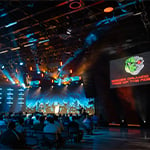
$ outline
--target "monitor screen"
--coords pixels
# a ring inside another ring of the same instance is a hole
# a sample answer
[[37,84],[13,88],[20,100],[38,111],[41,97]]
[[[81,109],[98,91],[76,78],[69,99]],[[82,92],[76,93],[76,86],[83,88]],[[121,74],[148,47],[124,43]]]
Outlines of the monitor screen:
[[122,58],[110,61],[110,88],[124,87],[127,86],[134,86],[138,85],[149,84],[150,82],[150,52],[143,52],[145,53],[135,54],[134,55]]

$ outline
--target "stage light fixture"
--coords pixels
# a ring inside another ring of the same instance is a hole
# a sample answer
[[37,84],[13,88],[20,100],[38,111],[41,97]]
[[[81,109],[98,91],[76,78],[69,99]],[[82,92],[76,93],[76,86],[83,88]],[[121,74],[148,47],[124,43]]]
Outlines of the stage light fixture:
[[37,74],[40,74],[40,71],[37,71]]
[[44,77],[44,74],[42,72],[41,77]]
[[28,69],[31,71],[34,69],[31,67]]
[[19,65],[22,66],[23,64],[23,62],[20,62]]
[[71,29],[67,29],[66,33],[70,35],[72,30]]
[[11,48],[12,52],[13,51],[20,49],[20,47],[14,47],[16,48]]
[[62,66],[62,60],[60,63],[60,66]]
[[81,1],[74,1],[76,2],[72,2],[69,4],[69,8],[73,9],[77,9],[81,8],[83,2]]
[[144,122],[145,123],[146,123],[145,119]]
[[0,17],[3,17],[7,15],[8,14],[4,13],[0,15]]
[[108,7],[104,9],[104,12],[107,13],[111,12],[115,9],[112,7]]
[[3,50],[5,51],[0,51],[0,54],[7,53],[9,51],[7,50]]
[[44,43],[49,41],[49,39],[45,40],[43,40],[38,42],[39,44]]
[[4,70],[5,66],[3,65],[2,64],[1,69]]
[[83,86],[83,83],[80,84]]
[[4,26],[7,28],[16,24],[18,23],[16,22],[11,22],[13,23],[8,23],[10,24]]
[[70,69],[70,73],[71,75],[73,71],[71,70],[73,69]]
[[29,44],[23,46],[26,47],[33,46],[35,44],[33,43]]

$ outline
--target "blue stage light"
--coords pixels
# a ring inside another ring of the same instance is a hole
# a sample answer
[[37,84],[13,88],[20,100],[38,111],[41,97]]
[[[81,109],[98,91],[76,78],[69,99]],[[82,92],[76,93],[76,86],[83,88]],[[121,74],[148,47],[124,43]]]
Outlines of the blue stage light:
[[39,44],[44,43],[49,41],[49,39],[45,40],[43,40],[38,42]]
[[9,25],[5,25],[6,28],[14,25],[18,23],[16,22],[12,22],[12,23],[7,24]]
[[3,70],[5,67],[3,64],[1,68]]
[[7,15],[8,14],[4,13],[0,15],[0,17],[3,17]]
[[22,66],[23,64],[23,62],[18,63]]
[[61,71],[61,68],[58,68],[58,71]]

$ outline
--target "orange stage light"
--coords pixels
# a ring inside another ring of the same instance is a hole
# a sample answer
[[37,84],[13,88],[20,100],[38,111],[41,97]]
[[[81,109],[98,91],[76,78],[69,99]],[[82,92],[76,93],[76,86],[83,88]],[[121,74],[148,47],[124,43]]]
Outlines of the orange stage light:
[[44,74],[42,72],[41,76],[44,77]]
[[71,74],[73,72],[71,68],[70,71]]
[[115,9],[112,7],[108,7],[104,9],[104,12],[107,13],[111,12]]
[[28,69],[31,71],[34,69],[31,67]]

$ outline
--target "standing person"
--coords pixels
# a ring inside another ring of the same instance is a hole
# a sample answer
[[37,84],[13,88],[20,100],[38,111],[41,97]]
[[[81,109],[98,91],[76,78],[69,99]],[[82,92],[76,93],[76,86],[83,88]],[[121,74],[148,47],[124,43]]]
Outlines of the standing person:
[[92,117],[92,120],[94,129],[96,129],[98,125],[98,117],[95,113]]
[[79,114],[81,115],[83,112],[83,108],[80,104],[79,106]]

